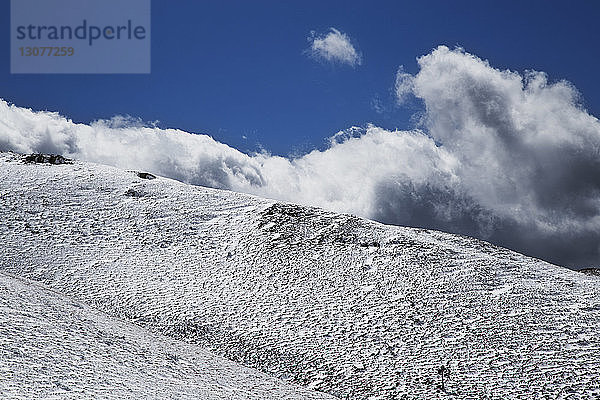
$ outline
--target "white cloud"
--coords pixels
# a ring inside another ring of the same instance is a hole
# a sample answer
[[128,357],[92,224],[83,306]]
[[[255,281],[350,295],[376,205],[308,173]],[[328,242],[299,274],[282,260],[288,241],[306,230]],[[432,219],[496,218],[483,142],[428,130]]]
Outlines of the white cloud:
[[[487,234],[486,239],[543,257],[570,264],[600,263],[600,121],[579,106],[579,93],[567,82],[548,83],[546,74],[538,72],[519,73],[494,69],[489,63],[459,49],[453,50],[441,45],[431,53],[418,59],[420,72],[410,79],[413,94],[425,102],[424,126],[431,137],[453,156],[457,164],[454,173],[459,178],[456,185],[481,212],[493,218],[494,224]],[[475,227],[465,228],[465,233],[474,234]]]
[[397,71],[395,83],[395,91],[398,104],[403,104],[406,100],[408,96],[412,94],[414,87],[414,78],[411,74],[404,72],[403,66],[400,66]]
[[111,120],[96,121],[90,124],[76,124],[56,113],[38,112],[8,104],[0,99],[0,150],[9,150],[24,153],[40,152],[61,154],[69,157],[131,169],[140,169],[193,184],[229,189],[285,200],[320,206],[330,209],[350,212],[366,216],[371,214],[371,197],[377,183],[387,177],[407,175],[427,181],[430,169],[443,163],[440,151],[429,138],[418,132],[391,132],[372,126],[366,129],[354,128],[338,133],[332,138],[329,150],[314,151],[301,157],[291,159],[262,153],[246,155],[205,135],[193,134],[179,130],[140,126],[138,122],[116,117]]
[[307,52],[316,59],[323,60],[330,62],[337,62],[349,65],[353,67],[362,63],[361,56],[357,51],[346,34],[334,28],[330,28],[330,30],[326,35],[317,36],[315,32],[311,32],[309,39],[311,45]]
[[577,91],[567,82],[549,83],[543,73],[530,72],[523,76],[515,72],[497,70],[484,61],[459,49],[451,50],[443,46],[418,59],[420,70],[414,77],[401,71],[401,96],[411,93],[425,103],[422,131],[389,131],[378,127],[352,128],[332,136],[329,148],[294,158],[275,157],[265,153],[247,155],[203,135],[192,134],[179,130],[140,126],[139,122],[116,118],[87,125],[74,123],[55,113],[37,112],[0,102],[0,149],[22,152],[53,152],[80,159],[147,171],[190,183],[234,190],[351,213],[389,223],[428,227],[476,236],[523,252],[569,265],[600,264],[600,121],[579,107]]

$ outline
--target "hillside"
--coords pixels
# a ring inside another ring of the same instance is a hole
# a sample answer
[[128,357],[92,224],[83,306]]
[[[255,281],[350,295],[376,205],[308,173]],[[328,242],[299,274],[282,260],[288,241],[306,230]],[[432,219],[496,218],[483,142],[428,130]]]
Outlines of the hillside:
[[[82,162],[60,165],[25,163],[15,154],[3,153],[0,160],[0,272],[39,283],[102,312],[171,338],[195,344],[226,358],[291,383],[300,384],[344,399],[445,398],[600,398],[600,279],[558,267],[470,238],[433,231],[388,226],[357,218],[231,192],[186,185],[169,179],[143,179],[133,172]],[[437,370],[442,364],[451,368],[445,392],[439,391]]]
[[270,399],[275,400],[334,399],[328,396],[287,384],[266,375],[214,355],[193,345],[187,344],[148,332],[132,324],[116,320],[87,306],[31,283],[0,274],[0,397],[4,399],[20,398],[29,399],[54,398],[66,399],[99,398],[123,399],[128,398],[190,398],[211,400],[234,399]]

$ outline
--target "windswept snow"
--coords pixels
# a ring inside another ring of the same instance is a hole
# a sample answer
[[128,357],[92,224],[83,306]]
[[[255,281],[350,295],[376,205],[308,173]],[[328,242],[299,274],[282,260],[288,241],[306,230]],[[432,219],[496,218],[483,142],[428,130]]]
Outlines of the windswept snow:
[[[0,250],[0,272],[33,280],[109,314],[161,334],[192,343],[281,379],[347,399],[456,398],[462,399],[551,398],[577,399],[600,398],[600,278],[554,266],[474,239],[432,231],[387,226],[349,216],[219,190],[190,186],[163,178],[143,181],[135,173],[87,163],[57,166],[24,164],[16,155],[4,154],[0,160],[0,236],[4,241]],[[439,390],[436,369],[443,364],[451,367],[444,394]]]
[[30,283],[0,274],[0,398],[39,399],[43,398],[64,399],[101,398],[121,399],[166,398],[188,398],[212,400],[235,399],[290,399],[334,399],[329,396],[294,386],[214,355],[198,347],[148,332],[132,324],[116,320],[85,305]]

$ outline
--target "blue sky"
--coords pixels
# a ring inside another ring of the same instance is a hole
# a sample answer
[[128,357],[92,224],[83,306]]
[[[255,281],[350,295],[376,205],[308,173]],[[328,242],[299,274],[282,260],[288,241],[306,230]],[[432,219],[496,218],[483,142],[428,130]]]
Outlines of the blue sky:
[[[600,6],[596,2],[502,1],[388,1],[384,2],[332,1],[285,2],[281,1],[156,1],[152,1],[152,73],[148,75],[10,75],[8,56],[0,64],[0,97],[21,106],[56,111],[78,122],[127,114],[148,121],[158,120],[161,127],[174,127],[193,132],[204,133],[244,151],[252,151],[262,147],[276,154],[296,154],[323,147],[327,137],[342,129],[371,122],[386,129],[411,127],[411,114],[418,110],[418,104],[396,106],[393,93],[395,74],[400,64],[410,73],[417,72],[416,57],[429,53],[436,45],[461,46],[498,67],[520,71],[533,69],[547,72],[551,80],[568,79],[583,93],[586,108],[594,115],[600,115],[600,81],[596,78],[600,60],[598,50]],[[325,35],[331,26],[346,34],[362,56],[362,64],[353,67],[338,63],[320,62],[306,55],[310,31]],[[9,52],[9,2],[4,0],[0,16],[4,32],[0,50],[7,56]],[[374,101],[384,109],[375,111]]]

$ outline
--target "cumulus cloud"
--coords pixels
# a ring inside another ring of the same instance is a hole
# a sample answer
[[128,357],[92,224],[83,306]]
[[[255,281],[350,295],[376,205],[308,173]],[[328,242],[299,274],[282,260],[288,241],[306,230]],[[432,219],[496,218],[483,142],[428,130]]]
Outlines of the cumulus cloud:
[[316,59],[331,62],[336,62],[349,65],[353,67],[362,64],[361,56],[357,51],[351,42],[349,37],[345,34],[334,28],[330,28],[330,31],[325,35],[317,35],[316,32],[311,32],[311,35],[308,39],[311,45],[307,53]]
[[[452,50],[442,46],[418,60],[420,71],[411,80],[411,93],[424,101],[425,106],[424,127],[430,136],[453,156],[457,164],[454,173],[459,179],[453,189],[475,206],[468,214],[472,217],[491,221],[489,227],[478,234],[474,226],[455,229],[467,234],[473,234],[524,252],[565,264],[600,264],[600,122],[580,106],[578,93],[572,85],[565,81],[549,83],[546,74],[539,72],[520,73],[495,69],[487,62],[460,49]],[[444,217],[426,224],[432,226],[444,224]],[[439,203],[435,198],[427,201]],[[445,221],[452,223],[454,217]]]
[[49,152],[130,169],[141,169],[190,183],[251,193],[266,197],[319,206],[332,210],[351,213],[388,223],[432,228],[474,236],[535,256],[568,266],[600,265],[600,121],[581,108],[578,91],[566,81],[549,83],[545,74],[538,72],[519,73],[494,69],[489,63],[459,49],[452,50],[442,46],[418,59],[419,72],[413,76],[399,70],[396,89],[399,97],[413,95],[424,103],[420,129],[409,131],[390,131],[374,126],[350,128],[333,136],[327,149],[292,158],[272,156],[267,153],[244,154],[207,136],[143,125],[134,120],[119,118],[79,125],[55,113],[36,112],[0,101],[0,149],[21,152]]

